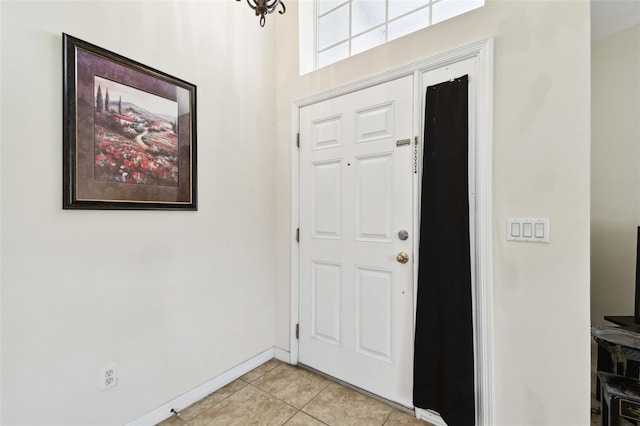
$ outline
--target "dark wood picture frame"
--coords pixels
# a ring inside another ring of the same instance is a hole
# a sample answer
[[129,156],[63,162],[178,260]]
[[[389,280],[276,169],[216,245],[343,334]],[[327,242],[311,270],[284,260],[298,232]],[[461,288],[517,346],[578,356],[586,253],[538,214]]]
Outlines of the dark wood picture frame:
[[197,210],[196,113],[196,86],[157,70],[63,33],[63,209],[170,210]]

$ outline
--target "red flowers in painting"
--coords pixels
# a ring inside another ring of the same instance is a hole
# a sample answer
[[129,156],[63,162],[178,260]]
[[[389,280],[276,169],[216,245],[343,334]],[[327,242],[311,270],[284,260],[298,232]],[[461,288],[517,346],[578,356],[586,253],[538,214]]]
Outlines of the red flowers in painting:
[[176,124],[163,119],[156,121],[149,121],[138,115],[132,108],[121,114],[104,111],[95,113],[95,159],[94,176],[95,180],[101,181],[164,186],[178,186],[178,141],[176,131]]

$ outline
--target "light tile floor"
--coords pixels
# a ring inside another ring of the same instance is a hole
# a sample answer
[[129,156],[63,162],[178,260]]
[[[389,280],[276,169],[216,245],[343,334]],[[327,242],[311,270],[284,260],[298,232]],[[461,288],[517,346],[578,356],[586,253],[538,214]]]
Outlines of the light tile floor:
[[429,424],[379,401],[308,371],[273,359],[263,364],[245,375],[180,412],[180,417],[174,416],[160,424],[160,426],[261,425],[313,426],[324,425],[405,426],[424,426]]

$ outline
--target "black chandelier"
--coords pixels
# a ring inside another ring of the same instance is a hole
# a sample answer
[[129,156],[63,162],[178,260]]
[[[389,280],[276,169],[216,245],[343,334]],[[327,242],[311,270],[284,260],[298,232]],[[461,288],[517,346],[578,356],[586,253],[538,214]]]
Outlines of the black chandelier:
[[[247,0],[247,4],[255,11],[255,15],[260,17],[260,26],[264,27],[266,19],[264,15],[273,13],[279,5],[282,6],[282,10],[278,12],[283,15],[286,11],[284,3],[280,0],[272,0],[270,3],[269,0]],[[242,0],[235,0],[240,1]]]

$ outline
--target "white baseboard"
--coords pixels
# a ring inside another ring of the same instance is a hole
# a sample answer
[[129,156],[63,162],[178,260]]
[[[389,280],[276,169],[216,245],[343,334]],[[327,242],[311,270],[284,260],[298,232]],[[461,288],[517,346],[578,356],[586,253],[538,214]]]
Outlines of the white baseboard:
[[[153,426],[167,419],[172,415],[171,408],[180,411],[205,397],[211,393],[225,386],[250,371],[275,357],[283,361],[288,363],[288,352],[282,350],[277,348],[271,348],[263,352],[210,380],[166,403],[143,416],[128,423],[126,426]],[[286,353],[286,360],[279,357],[285,357]]]
[[416,416],[419,420],[423,420],[435,426],[447,426],[447,424],[438,413],[432,410],[424,409],[415,407],[415,412]]
[[274,347],[274,357],[279,360],[286,363],[291,364],[290,356],[290,352],[289,352],[277,347]]

